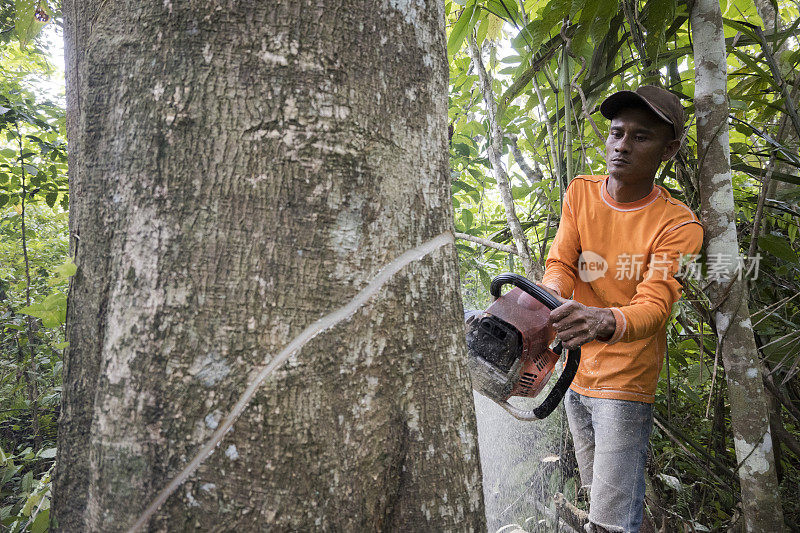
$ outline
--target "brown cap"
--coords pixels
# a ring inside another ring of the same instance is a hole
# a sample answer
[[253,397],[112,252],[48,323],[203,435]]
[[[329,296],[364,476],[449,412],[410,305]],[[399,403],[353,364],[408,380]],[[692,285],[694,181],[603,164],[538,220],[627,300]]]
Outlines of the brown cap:
[[600,111],[605,118],[612,119],[623,108],[635,106],[644,106],[650,109],[658,116],[673,127],[674,137],[679,140],[683,135],[684,123],[684,110],[677,96],[667,90],[651,85],[644,85],[633,91],[624,90],[614,93],[603,101],[600,107]]

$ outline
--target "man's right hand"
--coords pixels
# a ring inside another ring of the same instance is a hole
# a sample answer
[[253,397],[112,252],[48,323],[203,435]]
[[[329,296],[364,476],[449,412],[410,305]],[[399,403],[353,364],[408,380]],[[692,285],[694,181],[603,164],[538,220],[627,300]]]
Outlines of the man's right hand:
[[586,306],[576,301],[562,298],[551,288],[538,283],[541,288],[546,290],[563,304],[550,312],[550,320],[565,349],[574,349],[595,339],[606,340],[612,337],[616,328],[616,320],[611,309]]

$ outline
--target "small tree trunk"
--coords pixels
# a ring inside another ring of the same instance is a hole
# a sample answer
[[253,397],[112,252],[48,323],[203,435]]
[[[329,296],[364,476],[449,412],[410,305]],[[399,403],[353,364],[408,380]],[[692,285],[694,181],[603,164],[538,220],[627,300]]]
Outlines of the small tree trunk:
[[710,302],[714,308],[719,350],[725,367],[731,408],[731,417],[741,488],[744,515],[747,531],[758,532],[779,532],[784,527],[776,477],[766,398],[761,376],[762,366],[757,353],[750,317],[746,281],[737,276],[736,269],[739,252],[734,215],[734,202],[731,178],[729,142],[727,122],[726,61],[720,6],[716,0],[696,0],[691,13],[691,19],[695,64],[695,101],[697,121],[700,191],[707,257],[726,261],[729,266],[726,276],[710,284],[709,292]]
[[543,274],[541,266],[532,260],[528,241],[525,235],[515,209],[508,176],[502,163],[502,154],[503,134],[497,114],[497,106],[491,83],[491,79],[485,67],[481,56],[481,52],[473,36],[469,36],[469,50],[473,66],[478,73],[481,92],[486,106],[489,125],[488,153],[490,162],[494,171],[510,232],[526,276],[531,279],[540,280]]
[[[199,467],[157,508],[146,527],[154,531],[220,530],[233,531],[475,531],[485,529],[473,403],[467,371],[447,156],[447,75],[443,4],[333,0],[293,2],[65,2],[72,230],[77,269],[69,296],[68,337],[53,509],[61,531],[123,531],[140,521],[156,495],[199,457]],[[348,303],[375,279],[382,280],[374,295],[312,337],[260,385],[257,376],[299,334]],[[240,402],[245,408],[210,455],[197,455]],[[423,253],[405,254],[430,242],[441,243]],[[398,258],[410,261],[387,278]]]

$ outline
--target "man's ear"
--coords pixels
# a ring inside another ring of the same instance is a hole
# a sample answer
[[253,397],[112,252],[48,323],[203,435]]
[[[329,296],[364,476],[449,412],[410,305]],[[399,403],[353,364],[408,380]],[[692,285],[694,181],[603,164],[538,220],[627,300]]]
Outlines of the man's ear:
[[678,139],[673,139],[666,144],[664,151],[661,157],[662,161],[667,161],[676,155],[681,145],[681,141]]

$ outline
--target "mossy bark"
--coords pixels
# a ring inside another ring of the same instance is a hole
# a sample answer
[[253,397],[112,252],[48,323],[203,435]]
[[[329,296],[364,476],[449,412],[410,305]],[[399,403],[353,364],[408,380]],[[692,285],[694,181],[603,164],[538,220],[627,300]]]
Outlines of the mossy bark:
[[[411,1],[191,2],[114,3],[94,0],[65,3],[72,244],[78,269],[70,291],[63,403],[53,507],[60,531],[118,531],[130,527],[153,498],[197,452],[241,394],[250,376],[307,326],[354,297],[382,267],[404,252],[453,229],[446,137],[447,75],[442,4]],[[475,531],[485,527],[471,390],[464,359],[463,321],[455,249],[449,244],[405,267],[353,316],[318,335],[269,378],[217,449],[148,522],[150,531],[207,530]]]

